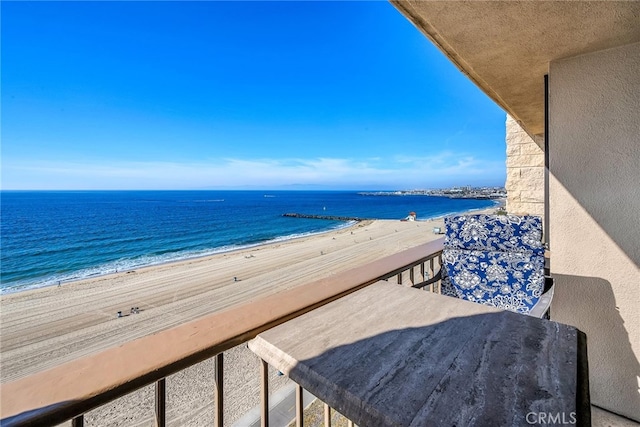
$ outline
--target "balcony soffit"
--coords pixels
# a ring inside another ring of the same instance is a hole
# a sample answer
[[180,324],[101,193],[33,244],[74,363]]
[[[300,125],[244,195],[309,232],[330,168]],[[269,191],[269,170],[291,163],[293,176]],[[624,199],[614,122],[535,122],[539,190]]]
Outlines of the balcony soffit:
[[473,81],[489,96],[517,120],[532,136],[544,133],[544,89],[543,76],[547,74],[550,61],[571,57],[640,41],[640,1],[431,1],[417,0],[390,0],[393,5],[433,42]]

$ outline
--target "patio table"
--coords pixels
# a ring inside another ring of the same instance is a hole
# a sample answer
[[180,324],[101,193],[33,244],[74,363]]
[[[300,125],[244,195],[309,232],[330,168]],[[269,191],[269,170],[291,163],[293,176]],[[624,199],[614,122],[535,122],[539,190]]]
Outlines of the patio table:
[[359,426],[515,426],[548,424],[550,420],[559,424],[590,425],[586,339],[583,333],[573,327],[380,281],[262,333],[249,343],[249,348],[261,358]]

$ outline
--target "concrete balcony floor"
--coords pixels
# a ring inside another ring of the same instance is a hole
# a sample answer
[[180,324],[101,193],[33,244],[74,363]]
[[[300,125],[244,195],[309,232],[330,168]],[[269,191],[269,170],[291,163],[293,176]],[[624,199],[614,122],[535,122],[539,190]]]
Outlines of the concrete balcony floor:
[[[630,420],[594,406],[592,406],[592,427],[639,427],[640,423]],[[320,401],[316,400],[305,409],[305,426],[314,427],[320,427],[324,426],[323,419],[323,405]],[[332,411],[332,426],[337,427],[347,427],[346,419]],[[295,419],[287,426],[281,427],[295,427]]]
[[[292,419],[295,413],[295,404],[294,397],[295,391],[294,384],[292,383],[280,390],[280,395],[274,399],[283,403],[282,407],[275,410],[272,407],[271,425],[275,427],[296,427],[295,419]],[[591,409],[592,421],[592,427],[640,427],[640,423],[634,421],[620,416],[592,405]],[[305,409],[304,414],[304,425],[308,427],[324,427],[324,406],[322,402],[305,392],[305,404],[308,405]],[[234,427],[246,426],[255,427],[260,427],[260,420],[259,418],[260,408],[256,407],[249,416],[244,418],[234,425]],[[347,427],[347,420],[338,413],[332,410],[332,427]]]
[[591,407],[592,421],[592,427],[636,427],[640,426],[640,423],[631,420],[617,415],[607,411],[594,406]]

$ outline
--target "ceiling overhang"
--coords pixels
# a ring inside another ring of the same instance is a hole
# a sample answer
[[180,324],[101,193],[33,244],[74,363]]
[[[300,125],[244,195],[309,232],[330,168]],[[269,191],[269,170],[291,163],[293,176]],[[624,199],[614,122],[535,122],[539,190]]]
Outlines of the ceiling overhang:
[[633,43],[640,41],[640,1],[454,1],[390,0],[392,4],[437,46],[466,75],[522,125],[530,135],[544,134],[544,77],[551,61]]

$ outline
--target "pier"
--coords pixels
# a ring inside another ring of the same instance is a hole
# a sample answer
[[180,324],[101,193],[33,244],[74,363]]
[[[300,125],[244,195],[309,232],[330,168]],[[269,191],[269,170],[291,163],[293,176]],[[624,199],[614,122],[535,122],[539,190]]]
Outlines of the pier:
[[343,216],[318,215],[295,213],[286,213],[282,215],[285,217],[301,218],[314,219],[328,220],[345,221],[355,221],[359,222],[361,221],[368,220],[368,218],[351,217]]

